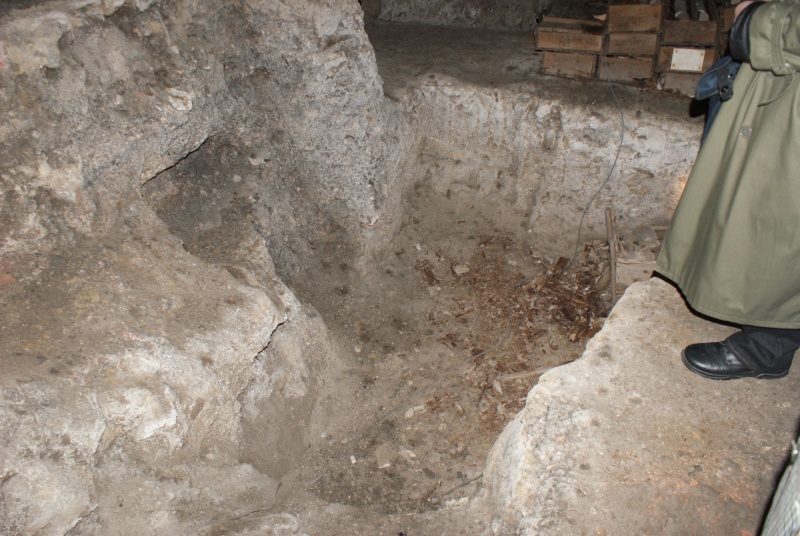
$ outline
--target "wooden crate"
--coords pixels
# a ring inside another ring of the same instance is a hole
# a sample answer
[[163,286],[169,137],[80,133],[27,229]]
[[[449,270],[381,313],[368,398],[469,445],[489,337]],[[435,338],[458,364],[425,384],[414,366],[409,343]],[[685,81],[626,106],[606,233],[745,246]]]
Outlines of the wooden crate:
[[595,71],[595,67],[597,60],[597,56],[593,54],[574,53],[570,53],[551,51],[544,51],[542,55],[541,73],[554,76],[591,78]]
[[550,32],[542,29],[537,33],[535,44],[538,50],[566,51],[598,53],[602,52],[602,35],[594,35],[579,33]]
[[567,31],[573,31],[578,30],[590,33],[602,33],[604,23],[596,20],[574,19],[544,16],[538,25],[538,28],[548,28],[552,30],[560,29]]
[[595,21],[587,21],[559,18],[545,17],[538,25],[535,37],[535,45],[538,50],[584,52],[601,53],[603,47],[602,24]]
[[719,21],[715,20],[702,22],[698,21],[688,21],[666,20],[664,23],[664,31],[662,41],[662,45],[676,45],[713,46],[717,45]]
[[665,46],[660,49],[656,66],[656,72],[677,72],[702,73],[708,70],[717,59],[717,51],[713,48],[694,48]]
[[725,32],[721,32],[716,47],[718,51],[725,51],[729,50],[729,33]]
[[614,4],[609,6],[606,28],[607,33],[632,32],[645,32],[656,33],[661,30],[662,16],[662,5],[656,5],[640,4],[622,5]]
[[691,97],[695,95],[696,86],[702,74],[668,72],[662,73],[662,85],[661,89],[666,90],[677,91]]
[[729,32],[733,25],[735,16],[735,7],[730,7],[728,8],[723,8],[720,12],[720,30],[723,32]]
[[597,68],[598,78],[605,80],[609,79],[613,81],[647,80],[653,76],[655,60],[650,58],[632,57],[612,57],[606,56],[599,59]]
[[658,51],[659,37],[657,33],[632,33],[615,33],[606,35],[606,41],[605,54],[613,56],[615,55],[624,56],[656,56]]

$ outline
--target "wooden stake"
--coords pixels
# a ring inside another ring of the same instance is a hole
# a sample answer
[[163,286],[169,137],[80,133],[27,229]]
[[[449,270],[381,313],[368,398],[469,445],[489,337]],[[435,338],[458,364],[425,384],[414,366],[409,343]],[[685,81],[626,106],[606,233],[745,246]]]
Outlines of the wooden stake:
[[617,296],[616,293],[616,241],[616,233],[613,210],[611,207],[607,207],[605,213],[607,232],[607,240],[609,248],[610,276],[610,283],[611,303],[612,307],[615,305]]

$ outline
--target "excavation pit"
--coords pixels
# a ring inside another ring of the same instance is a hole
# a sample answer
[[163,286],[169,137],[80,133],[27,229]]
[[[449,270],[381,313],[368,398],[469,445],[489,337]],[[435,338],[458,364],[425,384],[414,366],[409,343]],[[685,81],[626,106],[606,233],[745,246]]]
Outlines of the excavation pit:
[[385,250],[376,256],[371,273],[359,273],[343,266],[347,259],[329,261],[329,269],[313,278],[314,285],[297,291],[323,315],[339,342],[357,380],[352,403],[367,410],[358,420],[361,426],[342,437],[341,427],[331,423],[318,456],[320,464],[312,489],[325,501],[369,508],[384,513],[423,511],[473,495],[479,489],[481,471],[489,450],[506,423],[523,407],[525,396],[542,372],[579,357],[588,337],[599,329],[609,305],[608,287],[601,288],[605,255],[601,246],[578,259],[573,270],[565,274],[564,265],[550,266],[551,260],[533,256],[523,237],[510,235],[492,226],[474,206],[457,202],[456,196],[438,196],[426,188],[410,189],[403,226]]
[[[599,240],[576,248],[574,260],[540,253],[529,243],[528,214],[516,214],[499,196],[478,196],[456,183],[440,196],[425,179],[409,185],[402,199],[396,234],[366,262],[357,263],[333,226],[327,236],[318,229],[301,273],[285,275],[288,286],[317,311],[331,333],[347,372],[346,379],[319,378],[345,404],[330,412],[307,455],[301,459],[271,454],[272,463],[256,466],[278,477],[295,469],[275,462],[303,463],[307,489],[328,502],[367,508],[386,514],[423,511],[473,495],[480,488],[480,477],[487,453],[503,428],[522,409],[526,395],[543,372],[580,357],[587,340],[599,330],[611,305],[608,245]],[[230,146],[209,142],[185,159],[146,183],[143,189],[147,201],[192,255],[220,265],[231,261],[230,246],[237,243],[242,229],[239,221],[255,212],[258,196],[243,176],[250,164],[232,162]],[[301,452],[308,433],[287,422],[287,431],[300,442],[292,445],[284,435],[280,451]]]
[[[611,306],[611,264],[605,208],[619,209],[622,234],[614,249],[634,260],[652,263],[658,246],[656,229],[662,229],[691,156],[678,155],[658,170],[633,150],[657,155],[662,132],[652,123],[664,117],[653,109],[668,99],[677,131],[692,132],[697,124],[679,112],[683,100],[617,88],[623,99],[634,97],[645,110],[623,110],[613,89],[605,85],[535,79],[527,34],[476,30],[447,30],[379,23],[370,29],[386,94],[405,112],[412,142],[396,203],[372,219],[343,225],[318,204],[317,193],[300,177],[281,183],[271,162],[254,164],[255,155],[234,140],[215,137],[143,185],[145,199],[189,253],[238,275],[232,263],[242,249],[242,235],[263,239],[276,272],[305,307],[319,313],[338,357],[330,375],[310,364],[314,385],[324,386],[324,394],[309,393],[298,410],[287,396],[282,416],[263,407],[248,423],[246,433],[257,434],[261,441],[247,440],[242,459],[282,481],[277,501],[294,501],[294,494],[310,493],[325,503],[342,504],[385,515],[420,513],[462,503],[480,493],[484,463],[500,432],[523,408],[528,393],[543,373],[581,357],[587,340],[599,331]],[[281,230],[273,224],[288,207],[304,215],[305,223]],[[270,438],[258,431],[259,418],[275,425]],[[251,268],[251,277],[262,280],[272,267]],[[634,141],[626,140],[622,130],[626,113]],[[268,455],[258,452],[265,440],[273,449]],[[314,412],[325,413],[324,422],[315,422]]]

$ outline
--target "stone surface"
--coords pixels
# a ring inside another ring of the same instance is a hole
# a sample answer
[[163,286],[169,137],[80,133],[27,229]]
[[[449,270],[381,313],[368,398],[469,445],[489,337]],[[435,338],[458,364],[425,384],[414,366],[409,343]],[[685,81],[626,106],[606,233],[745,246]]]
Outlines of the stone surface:
[[795,370],[782,380],[709,381],[685,369],[678,354],[689,343],[724,339],[733,329],[704,321],[689,312],[677,291],[665,282],[655,279],[631,286],[612,313],[602,331],[590,342],[582,359],[546,373],[529,394],[526,407],[506,429],[488,458],[485,474],[486,489],[499,508],[494,525],[496,534],[610,534],[721,535],[756,534],[796,432],[796,417],[800,411],[800,372]]
[[378,18],[385,21],[422,23],[435,26],[481,28],[511,30],[533,30],[536,26],[536,16],[544,9],[545,2],[520,2],[512,0],[380,0],[380,9]]

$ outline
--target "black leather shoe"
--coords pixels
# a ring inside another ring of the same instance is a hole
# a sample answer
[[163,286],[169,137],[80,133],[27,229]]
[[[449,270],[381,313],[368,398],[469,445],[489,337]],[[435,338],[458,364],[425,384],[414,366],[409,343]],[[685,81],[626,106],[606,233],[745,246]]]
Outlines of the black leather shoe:
[[718,380],[725,380],[745,378],[777,379],[788,375],[788,370],[776,372],[761,372],[755,370],[737,358],[735,354],[731,352],[725,344],[721,342],[693,344],[685,348],[681,354],[684,364],[692,371],[706,378]]

